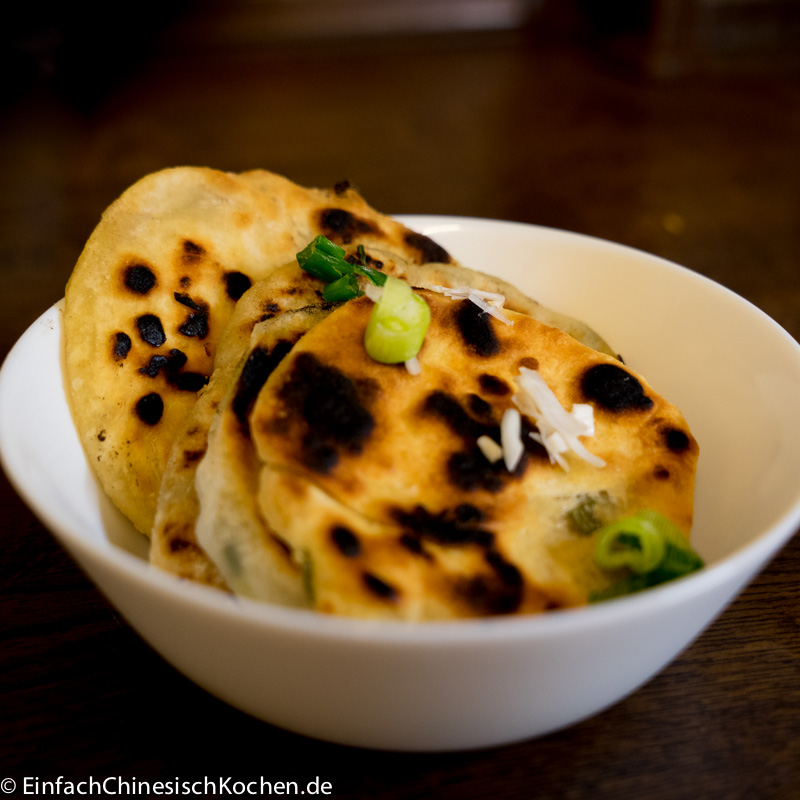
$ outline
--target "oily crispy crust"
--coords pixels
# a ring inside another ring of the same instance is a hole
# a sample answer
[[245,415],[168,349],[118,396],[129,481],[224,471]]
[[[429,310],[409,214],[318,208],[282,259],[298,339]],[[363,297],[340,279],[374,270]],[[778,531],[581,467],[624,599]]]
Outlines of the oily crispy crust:
[[374,244],[404,262],[450,261],[449,255],[431,241],[372,209],[354,190],[342,186],[337,190],[306,189],[262,169],[237,175],[207,168],[179,167],[151,174],[138,181],[107,209],[80,256],[66,289],[65,322],[67,381],[74,420],[88,458],[107,494],[139,530],[150,536],[162,476],[175,435],[213,371],[218,341],[238,299],[249,286],[289,261],[319,232],[344,245]]
[[[698,447],[683,416],[639,375],[612,357],[582,345],[569,335],[527,316],[509,312],[513,327],[480,313],[471,303],[423,291],[433,317],[419,359],[423,373],[412,377],[402,366],[384,366],[367,357],[362,340],[372,304],[366,298],[347,303],[308,332],[274,371],[256,401],[249,422],[260,468],[258,506],[265,522],[306,566],[316,609],[348,615],[426,619],[529,612],[584,603],[590,590],[605,586],[612,578],[594,567],[591,537],[572,532],[565,515],[587,494],[600,499],[610,518],[648,507],[665,513],[688,535],[692,520],[693,486]],[[567,410],[579,402],[594,406],[596,434],[584,444],[607,463],[602,469],[569,455],[569,472],[550,462],[543,448],[528,438],[524,457],[513,475],[501,463],[490,465],[475,445],[481,433],[499,438],[498,424],[511,399],[520,366],[535,367]]]
[[[270,336],[278,336],[287,323],[283,315],[303,309],[308,311],[303,321],[294,315],[295,332],[303,333],[323,317],[313,314],[316,308],[327,311],[320,303],[319,283],[292,262],[278,269],[268,278],[254,285],[239,301],[221,339],[210,383],[201,393],[173,443],[161,483],[150,553],[152,563],[179,576],[221,588],[228,588],[226,578],[234,580],[238,593],[254,594],[241,576],[253,570],[231,575],[230,562],[222,554],[231,552],[234,530],[238,525],[244,538],[254,538],[253,530],[263,537],[263,522],[248,515],[248,473],[253,458],[249,444],[236,441],[242,434],[235,424],[218,421],[211,456],[207,455],[209,429],[215,416],[231,412],[222,399],[239,378],[248,346],[266,347]],[[395,275],[413,276],[417,283],[449,286],[468,285],[490,291],[512,288],[492,278],[456,265],[437,264],[416,267],[384,256],[380,264],[383,270]],[[509,292],[509,305],[557,320],[575,333],[577,323],[570,325],[570,320],[546,309],[514,289]],[[200,508],[194,477],[204,460],[210,464],[201,480],[206,510],[202,517],[202,546],[195,527]],[[262,344],[249,344],[255,326]],[[257,580],[268,582],[270,571],[262,566],[262,574]],[[270,543],[267,555],[274,555],[274,543]],[[209,547],[213,557],[207,555],[205,545]]]
[[[196,517],[193,528],[202,557],[216,568],[227,586],[236,593],[286,605],[306,605],[302,566],[290,549],[263,521],[256,503],[258,468],[249,426],[249,411],[259,391],[271,373],[301,337],[331,312],[329,305],[310,305],[287,310],[255,325],[244,355],[237,364],[208,432],[206,453],[196,470]],[[202,559],[195,552],[195,564]]]
[[[197,542],[195,523],[200,508],[195,486],[195,477],[198,466],[207,454],[209,428],[231,386],[238,380],[255,327],[303,308],[328,308],[319,302],[317,282],[293,262],[275,270],[269,277],[257,283],[245,293],[237,305],[219,341],[213,373],[207,387],[199,393],[197,400],[176,434],[161,482],[151,539],[150,556],[151,563],[178,576],[223,589],[228,587],[222,575]],[[294,330],[298,336],[305,330],[297,325]]]

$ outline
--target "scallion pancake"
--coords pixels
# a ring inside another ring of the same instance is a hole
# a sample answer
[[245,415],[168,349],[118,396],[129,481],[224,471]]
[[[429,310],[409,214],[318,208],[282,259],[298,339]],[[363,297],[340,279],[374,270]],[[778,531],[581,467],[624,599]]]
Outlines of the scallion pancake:
[[[221,574],[199,545],[195,533],[195,523],[199,509],[195,484],[196,469],[207,453],[209,428],[232,385],[241,380],[241,372],[249,353],[254,329],[269,327],[276,337],[269,348],[277,357],[288,352],[289,346],[319,319],[315,313],[331,306],[320,302],[318,282],[293,262],[275,270],[269,277],[255,284],[239,301],[219,341],[214,368],[209,384],[201,392],[176,434],[161,481],[155,518],[151,537],[150,560],[156,566],[180,577],[224,589],[228,588]],[[255,339],[267,348],[268,334],[259,334]],[[291,329],[281,321],[286,314],[294,320]],[[250,390],[254,390],[251,379]]]
[[410,264],[452,260],[436,243],[371,208],[356,191],[344,184],[331,190],[307,189],[263,169],[236,175],[206,168],[180,167],[157,172],[138,181],[108,208],[84,248],[66,288],[65,335],[67,386],[76,428],[90,464],[110,498],[142,533],[151,535],[160,484],[174,438],[213,372],[218,342],[238,300],[249,287],[289,261],[319,233],[350,249],[362,243]]
[[[422,620],[536,612],[585,603],[591,591],[604,588],[615,578],[594,563],[592,536],[573,527],[571,514],[589,499],[600,520],[608,521],[644,508],[664,513],[688,536],[692,520],[694,472],[699,449],[683,416],[638,374],[620,362],[527,315],[506,310],[509,326],[465,300],[455,300],[431,291],[419,291],[431,308],[432,320],[418,358],[422,373],[413,376],[403,365],[382,365],[368,357],[362,342],[373,303],[364,297],[344,304],[310,329],[271,373],[248,416],[248,446],[253,456],[237,484],[255,494],[254,513],[272,541],[279,541],[304,573],[309,605],[321,611],[351,616]],[[527,433],[537,433],[533,421],[522,415],[523,456],[513,471],[487,457],[477,443],[483,436],[501,442],[500,424],[506,410],[513,407],[522,368],[536,371],[568,412],[575,404],[592,406],[595,433],[581,442],[603,467],[566,453],[566,468],[552,461],[544,447]],[[259,598],[265,558],[255,555],[252,540],[239,542],[235,529],[226,526],[224,548],[229,569],[234,564],[244,592]],[[206,550],[222,551],[215,526],[207,525],[199,539]],[[214,464],[206,461],[198,470],[214,475]]]

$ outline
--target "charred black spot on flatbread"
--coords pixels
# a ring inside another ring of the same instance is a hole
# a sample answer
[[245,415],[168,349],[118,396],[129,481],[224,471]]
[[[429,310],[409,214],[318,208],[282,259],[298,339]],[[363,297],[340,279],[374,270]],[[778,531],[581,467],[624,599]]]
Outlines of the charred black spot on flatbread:
[[190,263],[198,261],[205,255],[205,248],[201,245],[191,240],[187,239],[182,242],[182,260],[186,263]]
[[443,264],[452,262],[450,254],[442,247],[430,238],[420,233],[410,231],[405,234],[405,242],[420,253],[422,263],[438,263]]
[[126,358],[132,347],[132,342],[130,336],[123,332],[117,332],[114,337],[113,342],[113,354],[116,359],[121,360]]
[[462,525],[473,524],[484,521],[486,515],[482,510],[470,503],[460,503],[454,510],[455,520]]
[[503,396],[508,394],[512,391],[510,386],[502,379],[487,373],[479,375],[478,381],[480,386],[484,393],[497,396]]
[[185,336],[202,339],[208,335],[209,330],[208,311],[205,307],[201,309],[192,312],[181,325],[178,331]]
[[666,427],[662,432],[666,446],[672,452],[677,453],[681,453],[688,449],[690,445],[690,440],[688,435],[682,430],[671,427]]
[[151,357],[147,364],[139,369],[139,373],[151,378],[156,378],[163,370],[169,383],[182,391],[196,392],[208,383],[209,377],[200,373],[180,371],[187,361],[186,355],[178,349],[171,349],[167,355],[161,354],[156,354]]
[[364,572],[362,576],[365,585],[370,592],[380,598],[389,601],[396,601],[400,598],[398,589],[382,579],[369,572]]
[[491,316],[469,300],[463,300],[457,304],[455,312],[455,323],[466,346],[475,354],[482,357],[488,357],[493,356],[500,352],[501,346],[493,328]]
[[478,437],[487,436],[500,443],[500,427],[493,419],[491,405],[479,398],[480,404],[474,400],[478,395],[469,395],[468,400],[471,410],[483,419],[476,419],[468,413],[455,397],[437,389],[428,395],[422,406],[423,413],[435,416],[463,441],[466,449],[450,454],[447,460],[447,476],[451,483],[461,490],[470,491],[481,489],[492,492],[499,492],[509,478],[522,476],[527,466],[527,455],[531,453],[546,458],[546,451],[526,434],[534,429],[523,418],[523,437],[525,453],[513,473],[509,473],[502,460],[491,463],[476,444]]
[[493,409],[491,404],[476,394],[472,393],[468,397],[468,401],[471,412],[476,416],[491,420],[493,416]]
[[450,482],[461,490],[470,491],[481,489],[491,492],[497,492],[501,490],[504,484],[504,474],[508,473],[502,460],[493,463],[488,461],[480,449],[476,446],[466,451],[460,451],[452,454],[447,461],[447,472]]
[[289,380],[280,388],[280,397],[285,406],[300,414],[308,430],[303,440],[304,460],[307,466],[316,471],[327,472],[336,464],[339,448],[358,454],[375,427],[375,420],[362,402],[363,393],[353,381],[337,368],[323,363],[310,353],[301,353],[294,362]]
[[171,551],[176,552],[181,552],[191,548],[193,544],[185,539],[175,537],[169,540],[169,547]]
[[339,552],[343,555],[349,558],[357,557],[361,552],[361,542],[354,532],[345,526],[337,525],[331,531],[331,540]]
[[493,543],[494,537],[491,531],[477,524],[483,520],[483,514],[475,507],[469,504],[461,504],[456,509],[433,513],[420,504],[409,510],[398,508],[391,509],[390,514],[404,530],[406,535],[416,539],[426,538],[444,545],[461,545],[474,544],[486,547]]
[[146,314],[137,318],[136,323],[138,329],[142,340],[153,347],[161,347],[166,341],[166,336],[161,321],[158,316],[151,314]]
[[399,537],[398,541],[400,545],[410,552],[427,560],[431,559],[430,555],[426,550],[421,540],[417,535],[405,532]]
[[267,320],[275,317],[280,311],[280,306],[275,303],[267,303],[264,307],[264,312],[259,319],[260,322],[263,322]]
[[201,306],[196,302],[186,293],[173,292],[174,300],[194,310],[198,311],[202,310]]
[[141,295],[145,295],[152,290],[156,283],[156,277],[154,271],[144,264],[138,263],[130,265],[125,269],[124,276],[124,283],[127,288],[136,294]]
[[169,360],[167,356],[157,354],[159,355],[153,355],[147,364],[139,369],[140,373],[149,377],[154,378],[158,375],[160,371],[169,366]]
[[350,181],[346,179],[336,183],[333,188],[336,195],[341,196],[345,194],[350,188]]
[[157,424],[162,417],[164,409],[164,404],[161,396],[157,393],[149,393],[138,400],[135,407],[136,412],[141,421],[148,425],[153,426]]
[[592,366],[584,374],[582,380],[582,389],[585,397],[596,402],[605,408],[614,411],[620,411],[628,409],[646,410],[653,406],[653,401],[645,394],[642,386],[638,379],[625,369],[614,364],[605,363]]
[[243,294],[249,289],[252,284],[251,279],[243,273],[238,271],[231,271],[224,274],[224,280],[227,294],[231,299],[236,300],[240,299]]
[[378,270],[382,270],[384,266],[384,262],[375,258],[368,253],[364,252],[363,254],[363,258],[358,254],[350,254],[345,257],[345,261],[352,264],[362,266],[368,266]]
[[190,372],[182,372],[171,378],[171,382],[175,385],[176,388],[182,391],[193,392],[197,392],[208,383],[209,377],[200,373]]
[[477,575],[460,583],[460,592],[468,603],[480,613],[488,615],[510,614],[516,611],[522,603],[524,591],[524,580],[519,568],[507,561],[498,551],[489,549],[486,554],[487,565],[492,569],[490,573]]
[[206,449],[202,447],[201,449],[189,450],[184,450],[183,456],[184,458],[184,464],[188,466],[199,461],[205,455]]
[[319,211],[319,226],[322,232],[330,239],[340,244],[349,244],[355,236],[371,233],[378,233],[373,224],[341,208],[326,208]]
[[169,365],[171,370],[178,370],[185,366],[188,360],[186,354],[180,350],[174,348],[169,351]]
[[238,381],[236,392],[232,401],[232,409],[240,424],[245,436],[250,437],[249,414],[259,392],[269,377],[281,361],[290,351],[294,343],[287,340],[279,340],[271,350],[261,347],[254,348],[245,363]]
[[533,370],[539,370],[539,360],[534,357],[527,356],[520,359],[517,363],[517,368],[525,368]]
[[444,423],[457,435],[466,440],[476,440],[479,436],[497,434],[500,430],[495,426],[489,426],[474,419],[468,414],[456,398],[440,389],[428,394],[423,403],[423,412],[437,417]]

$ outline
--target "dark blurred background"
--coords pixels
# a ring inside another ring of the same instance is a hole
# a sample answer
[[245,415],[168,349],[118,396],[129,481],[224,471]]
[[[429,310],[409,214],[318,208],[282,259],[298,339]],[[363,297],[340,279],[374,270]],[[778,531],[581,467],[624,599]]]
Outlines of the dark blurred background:
[[[76,259],[105,207],[144,173],[191,163],[235,171],[263,167],[310,187],[350,180],[375,208],[387,213],[438,213],[512,219],[599,236],[654,252],[710,276],[749,299],[800,339],[800,0],[152,0],[111,4],[29,0],[5,15],[0,30],[0,360],[30,323],[60,297]],[[782,800],[800,795],[800,722],[797,715],[800,630],[797,538],[700,640],[645,688],[597,718],[537,741],[489,753],[420,757],[368,754],[316,744],[257,723],[205,695],[156,657],[105,603],[0,475],[3,561],[0,573],[0,775],[32,775],[37,768],[82,777],[120,772],[140,778],[173,777],[189,762],[216,775],[271,760],[272,770],[299,763],[335,783],[339,797],[621,797]]]
[[[755,280],[764,262],[797,273],[800,115],[800,3],[796,0],[262,0],[142,0],[135,4],[31,2],[6,19],[0,34],[0,269],[7,278],[3,292],[34,314],[58,297],[82,244],[105,206],[142,174],[167,166],[196,163],[231,170],[265,167],[306,185],[328,185],[347,177],[383,212],[433,212],[509,218],[589,233],[631,244],[688,264],[748,295],[797,334],[799,312],[772,304],[769,286]],[[2,351],[21,330],[0,328]]]

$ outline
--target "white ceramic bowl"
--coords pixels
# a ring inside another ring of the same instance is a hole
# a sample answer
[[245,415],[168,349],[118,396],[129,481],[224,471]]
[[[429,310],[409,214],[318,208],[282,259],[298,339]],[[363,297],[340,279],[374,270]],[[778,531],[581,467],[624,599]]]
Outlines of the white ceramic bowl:
[[182,582],[147,566],[146,543],[104,498],[89,471],[67,410],[62,379],[60,306],[52,307],[27,331],[9,355],[0,374],[0,458],[17,490],[125,618],[158,652],[193,681],[234,706],[284,728],[339,743],[396,750],[451,750],[497,745],[543,734],[577,721],[615,703],[658,672],[703,630],[793,534],[800,522],[800,346],[757,308],[724,288],[688,270],[642,252],[584,236],[519,224],[473,219],[417,216],[403,218],[410,226],[432,236],[466,264],[506,277],[542,302],[591,323],[662,394],[682,409],[700,445],[694,543],[709,564],[702,572],[649,591],[596,606],[533,617],[412,625],[330,618],[307,612],[256,604]]

